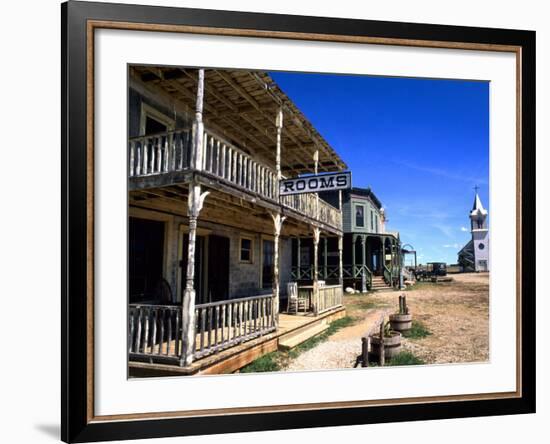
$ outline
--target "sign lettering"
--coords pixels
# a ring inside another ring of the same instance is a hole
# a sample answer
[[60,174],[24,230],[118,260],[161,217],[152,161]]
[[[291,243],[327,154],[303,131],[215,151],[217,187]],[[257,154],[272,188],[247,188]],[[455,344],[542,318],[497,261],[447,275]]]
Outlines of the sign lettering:
[[346,189],[351,188],[351,172],[339,172],[337,173],[332,173],[287,179],[281,180],[279,192],[280,195],[288,195],[306,193],[314,193],[326,191]]

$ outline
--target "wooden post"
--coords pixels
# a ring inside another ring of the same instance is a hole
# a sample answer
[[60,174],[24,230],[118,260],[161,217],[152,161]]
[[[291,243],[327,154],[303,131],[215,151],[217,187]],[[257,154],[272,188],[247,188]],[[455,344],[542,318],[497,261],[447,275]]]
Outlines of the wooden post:
[[324,275],[323,277],[326,281],[328,274],[328,239],[327,237],[323,237],[323,273]]
[[314,227],[313,230],[314,252],[314,260],[313,281],[314,299],[315,301],[314,312],[316,316],[318,314],[319,296],[318,273],[318,248],[320,236],[320,230],[318,227]]
[[385,365],[385,360],[384,339],[384,321],[382,318],[382,321],[380,325],[380,330],[379,335],[380,333],[379,353],[379,363],[380,367]]
[[370,338],[371,337],[367,336],[361,338],[362,342],[362,361],[361,366],[364,367],[368,367],[369,364],[368,359],[368,354]]
[[195,120],[193,126],[193,132],[194,138],[192,146],[191,161],[191,167],[196,170],[202,170],[203,162],[203,139],[204,135],[203,112],[204,84],[204,69],[199,69],[198,73],[197,90]]
[[272,310],[275,329],[278,328],[279,301],[280,285],[280,275],[279,242],[282,225],[286,217],[281,216],[279,213],[271,213],[274,224],[274,260],[273,258],[274,265],[272,286],[273,292],[273,310]]
[[343,235],[339,235],[338,238],[338,245],[339,265],[339,283],[342,288],[343,288]]
[[351,275],[352,273],[352,279],[355,279],[356,275],[355,277],[356,256],[356,241],[357,239],[355,234],[353,235],[352,236],[352,270]]
[[365,271],[366,263],[366,238],[365,236],[361,236],[362,254],[362,269],[361,273],[362,283],[362,287],[361,289],[362,293],[367,293],[366,274],[365,276],[366,270]]
[[[279,110],[276,119],[277,136],[276,139],[276,165],[277,179],[279,182],[282,178],[281,169],[281,154],[282,140],[283,118],[283,112],[281,107]],[[279,187],[277,187],[277,195],[278,193]]]
[[[195,255],[197,220],[208,192],[202,192],[200,185],[192,181],[189,185],[188,203],[189,233],[187,260],[186,283],[182,300],[182,353],[180,359],[180,366],[190,365],[193,361],[195,337],[195,291],[194,287]],[[204,129],[202,117],[203,109],[204,87],[204,70],[199,68],[198,75],[195,120],[193,126],[193,132],[194,136],[193,140],[191,157],[193,169],[202,170],[203,139]]]
[[188,205],[189,227],[189,233],[187,259],[186,283],[182,301],[182,354],[180,360],[180,366],[190,365],[193,361],[195,333],[195,292],[194,285],[195,263],[195,254],[197,223],[198,217],[204,203],[204,201],[209,192],[201,192],[201,186],[192,182],[189,186]]
[[301,277],[301,239],[299,235],[297,238],[297,279],[298,281]]

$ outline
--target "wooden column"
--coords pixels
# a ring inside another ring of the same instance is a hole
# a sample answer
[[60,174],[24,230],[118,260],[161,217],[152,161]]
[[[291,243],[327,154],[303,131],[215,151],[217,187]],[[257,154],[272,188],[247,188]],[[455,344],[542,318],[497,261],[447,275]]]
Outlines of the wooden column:
[[355,234],[353,234],[352,237],[352,278],[355,278],[355,274],[356,256],[356,239],[357,239]]
[[298,281],[301,277],[301,239],[299,235],[297,238],[297,279]]
[[210,192],[201,192],[201,186],[195,183],[189,184],[188,206],[189,226],[186,279],[186,283],[182,300],[182,352],[179,365],[184,366],[189,365],[193,362],[195,331],[195,302],[196,296],[194,286],[195,264],[195,254],[197,223],[199,214],[203,206],[205,198]]
[[273,293],[272,310],[275,328],[278,328],[279,301],[280,289],[280,268],[279,245],[280,235],[283,223],[286,217],[281,216],[279,213],[272,212],[270,213],[274,223],[274,241],[273,278],[272,285]]
[[343,235],[339,235],[338,238],[338,244],[339,264],[339,283],[342,288],[343,286]]
[[324,280],[326,280],[328,275],[328,238],[324,236],[323,241],[323,269],[324,277],[323,275]]
[[365,268],[366,264],[366,238],[365,236],[361,236],[362,256],[362,264],[361,279],[362,287],[361,289],[362,293],[366,293],[367,291],[366,274]]
[[320,230],[318,227],[314,227],[313,230],[314,252],[313,259],[314,259],[313,278],[313,282],[314,298],[315,302],[314,309],[315,314],[318,314],[319,289],[318,280],[318,249],[320,237]]
[[202,170],[203,162],[203,141],[204,135],[203,112],[204,84],[204,69],[199,69],[198,71],[196,104],[195,119],[193,125],[193,140],[191,156],[191,167],[196,170]]
[[[277,115],[276,120],[277,135],[276,140],[276,168],[278,182],[282,179],[281,168],[281,158],[282,140],[283,118],[283,113],[282,108],[280,108]],[[277,192],[278,194],[279,187],[277,187]]]
[[[202,192],[200,185],[192,181],[189,185],[188,203],[189,233],[187,260],[186,283],[182,300],[182,348],[180,362],[181,366],[189,365],[193,362],[195,334],[195,292],[194,285],[196,234],[198,217],[203,205],[208,192]],[[193,126],[193,140],[191,157],[192,167],[197,170],[202,170],[202,149],[204,129],[202,118],[204,90],[204,70],[200,69],[198,73],[196,108],[195,120]]]

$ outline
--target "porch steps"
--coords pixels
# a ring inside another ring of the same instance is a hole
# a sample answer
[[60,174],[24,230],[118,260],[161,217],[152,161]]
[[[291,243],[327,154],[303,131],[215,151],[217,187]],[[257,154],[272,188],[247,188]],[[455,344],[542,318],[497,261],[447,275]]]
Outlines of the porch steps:
[[372,278],[371,291],[379,291],[392,290],[392,287],[385,282],[382,276],[373,276]]
[[282,350],[287,350],[291,349],[304,342],[310,338],[319,334],[329,328],[329,324],[325,322],[319,322],[306,327],[308,328],[301,329],[293,334],[288,334],[280,338],[279,341],[278,348]]

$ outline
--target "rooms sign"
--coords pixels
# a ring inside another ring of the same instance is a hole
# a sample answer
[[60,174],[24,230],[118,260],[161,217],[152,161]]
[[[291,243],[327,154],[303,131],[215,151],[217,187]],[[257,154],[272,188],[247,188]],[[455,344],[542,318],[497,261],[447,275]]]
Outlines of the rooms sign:
[[279,193],[281,196],[286,195],[308,193],[314,193],[326,191],[346,189],[351,188],[351,172],[338,172],[319,175],[315,175],[281,180],[279,188]]

